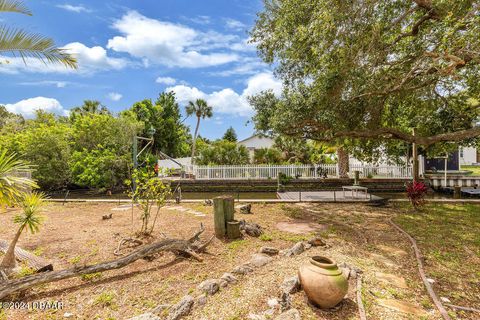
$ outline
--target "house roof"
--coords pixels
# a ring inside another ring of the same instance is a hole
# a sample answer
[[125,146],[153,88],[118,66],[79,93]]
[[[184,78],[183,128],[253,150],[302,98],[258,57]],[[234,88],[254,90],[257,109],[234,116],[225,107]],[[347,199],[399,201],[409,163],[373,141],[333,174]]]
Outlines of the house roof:
[[159,167],[163,168],[172,169],[180,169],[183,167],[181,166],[186,166],[191,165],[191,157],[186,157],[184,158],[166,159],[158,160],[158,163]]
[[253,138],[258,137],[264,139],[262,138],[273,140],[273,139],[265,135],[261,134],[254,134],[250,136],[249,137],[239,141],[236,143],[241,143],[249,140]]

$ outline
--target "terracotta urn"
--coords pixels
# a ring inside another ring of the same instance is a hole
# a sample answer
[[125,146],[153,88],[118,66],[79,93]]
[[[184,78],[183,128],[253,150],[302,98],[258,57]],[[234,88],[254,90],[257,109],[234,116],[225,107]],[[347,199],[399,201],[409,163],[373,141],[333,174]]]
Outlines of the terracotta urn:
[[320,256],[313,256],[308,263],[300,267],[299,272],[299,279],[302,287],[310,301],[317,306],[324,309],[331,308],[335,306],[344,298],[348,291],[348,282],[342,271],[332,259]]

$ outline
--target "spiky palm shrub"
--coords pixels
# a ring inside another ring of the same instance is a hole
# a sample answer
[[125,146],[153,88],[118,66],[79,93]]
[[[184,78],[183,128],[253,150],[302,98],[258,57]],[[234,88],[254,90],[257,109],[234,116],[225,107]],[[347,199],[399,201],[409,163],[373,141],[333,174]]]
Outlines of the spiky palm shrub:
[[23,193],[37,187],[35,181],[28,177],[29,174],[32,170],[31,166],[22,161],[17,158],[15,153],[9,153],[5,150],[0,152],[0,209],[4,206],[12,206],[18,201]]
[[25,229],[29,230],[33,234],[37,232],[43,220],[43,216],[40,215],[40,211],[45,204],[45,195],[42,193],[33,192],[29,193],[24,193],[19,203],[22,210],[23,211],[14,217],[14,222],[19,225],[19,227],[0,265],[0,268],[6,270],[15,268],[16,264],[15,253],[15,247],[22,233]]

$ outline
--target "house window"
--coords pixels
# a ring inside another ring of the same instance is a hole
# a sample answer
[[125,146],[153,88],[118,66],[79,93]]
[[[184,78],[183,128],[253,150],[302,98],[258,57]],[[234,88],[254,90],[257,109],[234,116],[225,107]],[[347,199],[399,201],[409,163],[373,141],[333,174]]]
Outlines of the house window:
[[464,156],[464,152],[463,148],[460,148],[460,158],[463,158]]

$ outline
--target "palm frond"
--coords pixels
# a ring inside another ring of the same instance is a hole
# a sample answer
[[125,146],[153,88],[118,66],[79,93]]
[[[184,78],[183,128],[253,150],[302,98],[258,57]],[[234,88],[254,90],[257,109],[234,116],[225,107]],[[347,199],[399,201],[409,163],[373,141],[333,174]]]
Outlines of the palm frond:
[[76,69],[77,67],[77,61],[75,57],[71,55],[64,49],[57,48],[53,40],[38,34],[31,34],[21,29],[12,29],[5,26],[0,26],[0,52],[9,52],[14,56],[20,55],[26,65],[26,58],[35,58],[47,63],[59,63],[71,68]]
[[28,8],[24,3],[23,1],[19,0],[0,0],[0,12],[9,12],[20,13],[28,15],[32,15],[31,11]]
[[187,116],[189,116],[195,113],[196,113],[196,108],[195,104],[191,101],[189,101],[188,105],[185,107]]
[[39,213],[45,204],[46,196],[42,193],[33,192],[31,193],[27,193],[21,198],[20,205],[23,211],[23,212],[19,214],[14,217],[14,222],[28,228],[32,234],[38,231],[40,226],[44,219]]
[[15,154],[8,154],[6,150],[0,153],[0,205],[5,204],[12,204],[26,191],[38,187],[34,180],[22,176],[23,173],[32,172],[32,167],[22,161],[17,159]]

